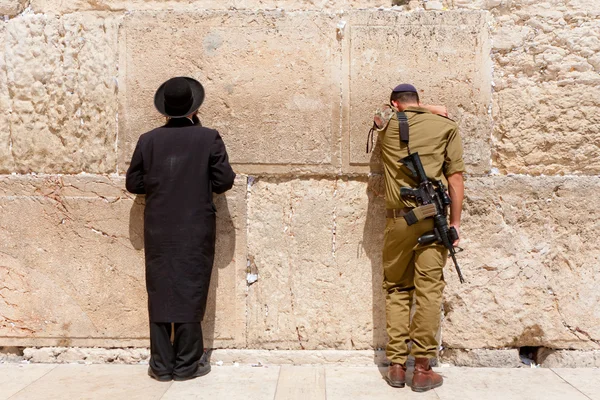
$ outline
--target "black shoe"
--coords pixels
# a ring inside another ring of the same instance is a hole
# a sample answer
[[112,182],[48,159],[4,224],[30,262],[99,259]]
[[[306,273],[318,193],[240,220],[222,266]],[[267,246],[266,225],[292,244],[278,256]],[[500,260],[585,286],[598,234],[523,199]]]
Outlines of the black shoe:
[[197,368],[195,372],[191,375],[187,376],[179,376],[174,373],[173,380],[178,381],[184,381],[207,375],[211,371],[211,367],[208,355],[205,352],[198,362]]
[[148,371],[148,375],[152,378],[158,381],[163,382],[168,382],[174,379],[172,374],[160,375],[156,374],[149,365]]

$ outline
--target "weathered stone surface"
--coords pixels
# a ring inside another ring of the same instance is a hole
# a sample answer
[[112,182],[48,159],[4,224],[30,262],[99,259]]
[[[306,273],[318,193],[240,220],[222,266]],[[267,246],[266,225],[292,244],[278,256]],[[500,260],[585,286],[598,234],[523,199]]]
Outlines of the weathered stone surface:
[[[116,171],[116,157],[115,153],[117,105],[116,85],[117,63],[117,33],[118,19],[87,14],[73,14],[59,18],[37,15],[28,15],[13,19],[6,24],[7,38],[5,57],[11,114],[9,130],[15,167],[11,172],[76,173],[84,172],[99,173],[108,173]],[[6,170],[8,166],[2,165],[0,170]]]
[[28,348],[24,350],[24,359],[33,363],[75,363],[98,364],[108,363],[125,364],[137,364],[145,362],[149,359],[150,354],[149,349],[145,348],[112,349],[102,348],[75,348],[58,347],[54,348]]
[[23,355],[23,351],[21,348],[13,347],[0,347],[0,364],[5,363],[16,363],[20,362],[24,360]]
[[24,8],[29,4],[29,0],[0,0],[0,15],[14,16],[22,12]]
[[[8,173],[14,170],[14,165],[12,153],[12,142],[10,126],[10,120],[11,104],[8,89],[6,67],[5,57],[0,57],[0,173]],[[0,23],[0,48],[6,48],[6,23]]]
[[374,110],[388,102],[391,89],[398,83],[411,81],[419,90],[422,103],[447,105],[451,117],[459,123],[465,149],[465,162],[470,173],[480,174],[489,171],[491,154],[490,139],[492,128],[488,112],[491,101],[491,63],[489,59],[490,47],[486,14],[479,12],[460,12],[436,13],[426,12],[400,13],[381,11],[379,12],[350,12],[348,34],[350,81],[348,92],[346,115],[349,121],[346,127],[350,133],[350,165],[360,165],[371,164],[371,169],[380,170],[380,157],[365,154],[366,134],[371,126]]
[[600,351],[582,351],[560,350],[543,349],[538,355],[538,360],[543,367],[552,368],[600,368]]
[[[215,349],[211,354],[211,364],[216,365],[279,365],[289,364],[300,365],[312,365],[327,364],[351,366],[386,365],[388,361],[383,350],[269,350],[247,349]],[[148,348],[131,348],[121,349],[99,348],[63,348],[26,348],[23,355],[8,353],[0,353],[0,361],[14,363],[24,361],[35,363],[75,363],[98,364],[110,363],[121,364],[135,364],[146,363],[150,356]],[[517,349],[500,350],[496,349],[445,349],[441,358],[442,364],[466,367],[501,368],[514,368],[523,367]],[[538,356],[538,361],[543,368],[600,368],[600,351],[576,351],[543,349]],[[408,359],[411,365],[413,359]]]
[[504,6],[494,11],[496,27],[493,32],[495,69],[494,124],[495,163],[502,172],[555,175],[572,174],[597,174],[600,170],[600,119],[597,110],[600,105],[600,8],[595,1],[577,1],[567,2],[551,0],[543,2],[526,1],[522,4],[502,2]]
[[[600,180],[586,181],[587,189],[583,189],[583,178],[565,178],[489,177],[468,180],[462,245],[468,250],[458,257],[469,283],[460,286],[450,263],[446,278],[449,282],[444,305],[443,341],[446,347],[471,349],[534,346],[588,349],[599,348],[599,323],[594,306],[600,299],[595,291],[599,254],[594,242],[597,205],[582,198],[600,187]],[[294,348],[319,349],[329,346],[339,349],[381,347],[385,342],[383,299],[380,289],[380,248],[383,229],[383,202],[379,197],[369,203],[365,193],[368,184],[363,181],[298,180],[286,181],[273,179],[259,181],[252,187],[249,206],[249,256],[260,276],[249,292],[248,346],[283,349]],[[381,193],[381,182],[371,182],[369,193]],[[372,291],[364,291],[371,283]]]
[[[64,347],[84,340],[93,345],[113,346],[148,336],[143,254],[143,200],[136,200],[125,192],[123,179],[93,176],[41,177],[5,177],[0,179],[0,279],[3,283],[0,293],[0,336],[14,344],[17,340],[20,345],[48,344],[48,338]],[[244,285],[239,284],[245,268],[245,179],[241,176],[227,198],[217,197],[219,236],[212,289],[205,324],[206,343],[222,346],[236,345],[244,342],[243,309]]]
[[250,286],[248,301],[248,346],[274,349],[366,349],[383,346],[384,341],[384,322],[378,248],[383,230],[383,218],[380,212],[383,202],[381,196],[373,193],[367,196],[367,183],[363,181],[314,179],[285,181],[273,179],[256,181],[250,192],[248,211],[250,221],[248,237],[249,258],[258,273],[258,282]]
[[[227,145],[233,163],[252,164],[331,164],[336,162],[334,140],[339,130],[339,68],[341,57],[340,45],[336,39],[336,20],[332,15],[316,13],[248,12],[134,13],[125,18],[122,40],[120,80],[126,84],[121,87],[119,154],[121,170],[126,168],[139,135],[163,123],[163,119],[153,107],[154,92],[163,81],[175,75],[187,75],[199,79],[206,88],[206,100],[200,111],[200,117],[204,124],[220,131]],[[169,26],[169,41],[164,41],[165,26]]]
[[280,365],[285,364],[304,365],[319,364],[340,364],[357,366],[366,365],[383,365],[386,361],[384,351],[362,350],[265,350],[243,349],[218,349],[212,352],[211,360],[213,364],[222,362],[225,365],[237,363],[244,364]]
[[[216,365],[231,365],[235,363],[245,365],[275,365],[288,364],[303,365],[334,364],[355,366],[374,365],[383,365],[387,362],[383,351],[363,350],[268,350],[246,349],[216,349],[211,352],[211,364]],[[16,362],[24,360],[34,363],[75,363],[98,364],[108,363],[123,364],[134,364],[147,363],[150,353],[148,348],[128,348],[122,349],[100,348],[76,348],[58,347],[46,348],[25,348],[24,355],[4,359],[8,362]]]
[[442,362],[457,366],[468,367],[499,368],[511,367],[514,368],[523,366],[520,360],[518,349],[508,349],[504,350],[494,349],[475,349],[471,350],[465,349],[448,349],[443,351],[441,358]]
[[351,8],[361,8],[391,6],[390,0],[271,0],[150,0],[98,0],[94,1],[84,0],[32,0],[31,5],[36,12],[57,13],[63,13],[94,10],[99,11],[148,10],[202,10],[207,9],[228,10],[232,9],[241,10],[248,9],[252,10],[261,9],[308,10],[335,10]]
[[468,283],[461,286],[449,263],[444,308],[446,315],[443,325],[445,347],[455,348],[504,348],[528,346],[542,346],[561,349],[584,349],[591,350],[600,348],[600,316],[597,305],[600,301],[600,295],[597,289],[600,275],[600,251],[596,245],[600,205],[592,193],[600,192],[600,179],[548,177],[540,178],[515,176],[468,179],[462,246],[467,250],[458,256]]

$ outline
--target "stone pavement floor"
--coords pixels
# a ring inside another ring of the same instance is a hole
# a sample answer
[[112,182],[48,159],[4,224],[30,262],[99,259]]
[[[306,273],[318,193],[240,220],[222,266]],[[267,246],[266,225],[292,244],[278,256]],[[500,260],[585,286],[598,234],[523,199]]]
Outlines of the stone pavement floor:
[[414,399],[425,400],[434,399],[483,400],[487,399],[510,400],[516,399],[531,400],[544,399],[587,400],[600,400],[600,369],[560,369],[532,368],[510,369],[445,367],[435,368],[446,378],[443,387],[424,393],[413,393],[408,386],[402,389],[390,388],[383,379],[386,369],[375,367],[323,366],[213,366],[210,375],[190,381],[161,383],[151,379],[146,375],[147,365],[88,365],[0,364],[0,400],[43,399],[58,399],[63,400],[94,399],[125,400],[148,399],[181,400],[192,399],[307,400],[363,400]]

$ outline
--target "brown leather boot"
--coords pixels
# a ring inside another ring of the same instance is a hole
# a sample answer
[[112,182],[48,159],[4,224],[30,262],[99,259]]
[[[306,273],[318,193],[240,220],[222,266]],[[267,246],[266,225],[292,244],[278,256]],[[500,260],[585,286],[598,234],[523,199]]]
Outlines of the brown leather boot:
[[412,381],[412,390],[416,392],[424,392],[434,388],[440,387],[443,383],[443,379],[442,376],[436,373],[431,369],[428,358],[415,358],[415,369]]
[[405,364],[392,363],[389,367],[387,374],[386,379],[390,386],[397,388],[401,388],[405,387],[406,375],[406,368]]

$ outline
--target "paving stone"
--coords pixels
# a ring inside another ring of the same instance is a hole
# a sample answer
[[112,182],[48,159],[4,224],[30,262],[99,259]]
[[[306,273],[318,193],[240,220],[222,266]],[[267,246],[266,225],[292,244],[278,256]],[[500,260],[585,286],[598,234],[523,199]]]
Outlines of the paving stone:
[[586,400],[586,396],[548,369],[533,368],[513,369],[494,369],[484,368],[478,369],[456,368],[440,368],[435,370],[444,376],[444,385],[434,390],[441,400],[454,400],[458,398],[465,400],[493,399],[512,400],[542,399],[549,400]]
[[592,400],[600,400],[600,368],[593,369],[573,368],[553,368],[552,370],[562,378]]
[[153,380],[147,376],[147,366],[105,365],[62,365],[55,368],[49,373],[12,397],[11,400],[61,400],[70,398],[96,400],[111,398],[118,399],[126,398],[133,400],[160,399],[171,384],[171,382],[164,383]]
[[311,367],[283,366],[281,368],[276,392],[274,400],[302,400],[307,399],[322,400],[326,400],[325,381],[325,370],[320,367]]
[[405,388],[393,388],[387,384],[384,377],[387,372],[387,368],[383,367],[378,368],[374,367],[326,367],[327,400],[343,400],[347,399],[360,400],[370,400],[376,398],[382,400],[408,399],[435,400],[439,398],[434,391],[423,393],[413,393],[407,385]]
[[275,394],[280,368],[275,366],[267,367],[223,367],[213,366],[211,372],[206,376],[189,381],[181,382],[174,382],[173,384],[161,399],[166,400],[184,400],[193,399],[200,400],[223,399],[233,399],[272,400]]
[[56,366],[52,365],[39,365],[17,364],[12,364],[0,364],[0,400],[5,400],[11,397],[48,373],[53,370]]

